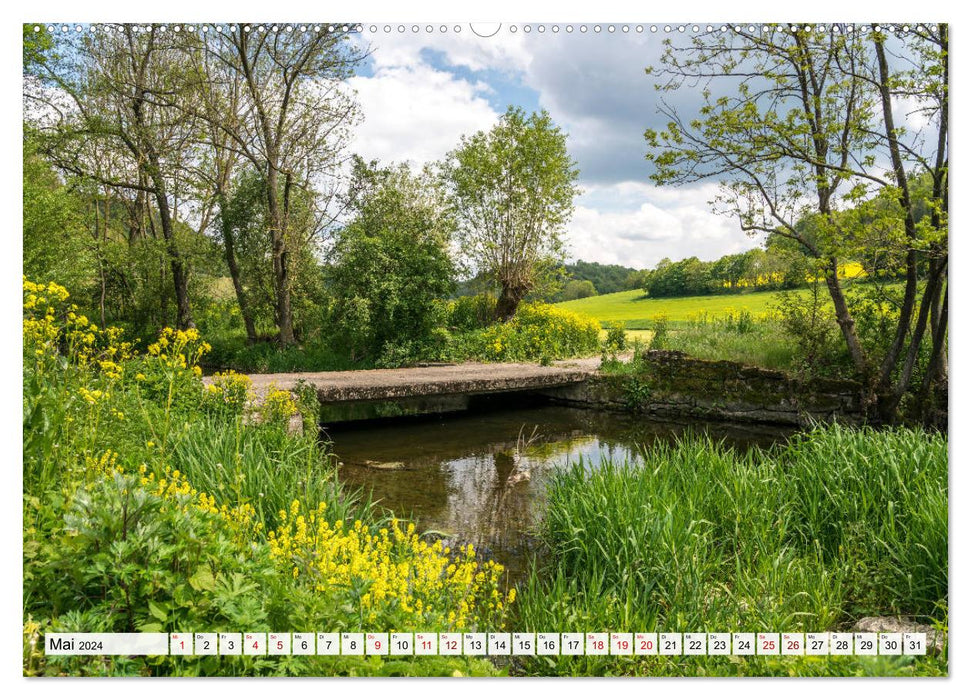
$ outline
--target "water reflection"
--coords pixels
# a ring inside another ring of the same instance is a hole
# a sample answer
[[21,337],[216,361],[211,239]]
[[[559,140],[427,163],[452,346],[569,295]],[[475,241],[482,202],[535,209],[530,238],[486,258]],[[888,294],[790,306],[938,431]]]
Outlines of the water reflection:
[[[472,543],[480,554],[505,563],[513,580],[520,576],[539,543],[536,535],[543,510],[546,488],[551,475],[579,458],[595,465],[608,457],[616,462],[639,461],[638,446],[658,441],[670,441],[687,430],[707,433],[742,450],[753,444],[767,445],[784,438],[787,432],[730,425],[682,424],[661,423],[641,417],[561,407],[546,406],[450,416],[442,419],[327,430],[338,458],[343,464],[338,475],[347,485],[368,490],[379,503],[399,516],[413,518],[421,529],[439,532],[454,544]],[[536,436],[524,450],[523,442],[536,428]]]

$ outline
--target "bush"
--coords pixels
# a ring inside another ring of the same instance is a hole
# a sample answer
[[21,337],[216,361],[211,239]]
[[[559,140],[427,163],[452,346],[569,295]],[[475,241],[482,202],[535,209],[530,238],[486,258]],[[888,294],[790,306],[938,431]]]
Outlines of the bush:
[[777,308],[783,326],[791,344],[795,345],[795,353],[803,369],[817,375],[845,373],[852,368],[831,303],[826,292],[817,283],[810,286],[810,294],[804,295],[786,292],[780,293]]
[[248,402],[252,395],[250,388],[252,382],[248,376],[231,371],[219,372],[214,375],[211,382],[205,386],[203,394],[202,407],[212,414],[221,416],[230,417],[242,416]]
[[493,325],[466,335],[464,339],[466,353],[474,358],[492,361],[509,361],[526,360],[539,361],[596,354],[599,349],[600,325],[594,318],[541,303],[525,303],[520,306],[515,315],[510,321]]
[[439,190],[428,172],[416,175],[405,165],[381,168],[354,158],[349,210],[353,215],[349,223],[337,231],[325,274],[331,298],[330,321],[352,359],[372,359],[405,342],[415,342],[424,345],[434,330],[444,324],[444,300],[452,293],[454,269],[449,243],[452,222]]
[[448,326],[458,331],[472,331],[487,327],[494,320],[497,300],[493,294],[484,293],[472,296],[462,296],[448,303]]
[[620,322],[615,322],[608,327],[606,337],[604,341],[604,351],[608,353],[614,353],[621,352],[627,349],[627,338],[624,325]]
[[664,315],[655,315],[652,320],[652,329],[653,333],[651,338],[650,349],[664,349],[668,338],[667,330],[668,326],[668,318]]

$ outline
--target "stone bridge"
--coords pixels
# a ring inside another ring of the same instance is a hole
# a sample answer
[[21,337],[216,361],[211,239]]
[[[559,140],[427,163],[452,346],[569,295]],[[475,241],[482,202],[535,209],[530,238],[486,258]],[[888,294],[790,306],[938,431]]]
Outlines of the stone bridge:
[[249,374],[257,402],[271,387],[292,391],[301,381],[314,387],[321,402],[323,424],[348,421],[459,411],[468,409],[472,397],[502,393],[539,391],[581,383],[597,374],[600,357],[558,361],[549,366],[517,363],[434,365],[396,369],[293,373]]

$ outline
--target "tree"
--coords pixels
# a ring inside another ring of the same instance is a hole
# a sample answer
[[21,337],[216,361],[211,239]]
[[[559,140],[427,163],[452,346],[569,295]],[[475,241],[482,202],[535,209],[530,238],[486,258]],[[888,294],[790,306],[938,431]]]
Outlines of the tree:
[[545,111],[527,116],[521,108],[510,107],[490,131],[463,137],[458,148],[449,154],[444,169],[463,253],[473,266],[489,274],[500,289],[496,311],[498,319],[508,319],[550,266],[562,261],[564,229],[572,214],[579,172],[567,149],[566,136]]
[[567,301],[590,297],[598,294],[598,290],[590,280],[577,280],[573,279],[566,282],[559,294],[555,297],[557,301]]
[[441,323],[442,302],[452,291],[455,268],[449,252],[449,241],[454,232],[454,224],[435,179],[428,171],[414,176],[405,165],[383,167],[355,158],[348,203],[352,218],[336,235],[326,274],[332,300],[332,316],[344,338],[348,339],[352,356],[356,359],[366,355],[392,354],[402,348],[407,351],[430,341],[433,330]]
[[[220,58],[218,52],[207,49],[206,43],[200,40],[192,43],[189,54],[199,70],[197,80],[192,81],[193,103],[189,110],[202,116],[203,127],[199,132],[201,155],[194,171],[199,184],[199,195],[204,203],[201,229],[205,231],[212,219],[217,225],[217,234],[222,240],[224,257],[233,283],[234,292],[247,335],[247,342],[251,344],[258,340],[254,312],[241,271],[236,233],[237,228],[251,229],[253,221],[264,221],[255,215],[259,205],[246,195],[254,190],[246,172],[240,173],[241,152],[235,144],[233,135],[241,133],[241,122],[245,117],[240,106],[245,88],[243,76]],[[241,192],[232,192],[234,183]]]
[[[178,219],[177,200],[193,126],[189,117],[173,105],[184,83],[181,74],[184,69],[181,35],[167,31],[159,24],[143,29],[130,25],[119,25],[77,37],[68,35],[59,54],[49,60],[33,62],[42,81],[34,84],[30,99],[57,115],[51,128],[44,129],[46,153],[61,170],[110,188],[151,198],[168,259],[176,301],[178,327],[194,326],[189,296],[189,270],[176,232]],[[55,93],[61,102],[51,98]]]
[[[917,66],[913,71],[893,70],[881,56],[887,35],[878,28],[775,26],[766,31],[734,27],[702,34],[681,48],[670,44],[662,60],[663,90],[677,90],[704,80],[703,104],[697,117],[687,120],[663,100],[660,111],[670,120],[665,131],[647,130],[648,158],[657,166],[653,178],[658,184],[679,184],[718,177],[724,186],[715,208],[737,215],[743,230],[791,238],[812,261],[824,279],[849,358],[870,389],[869,399],[884,418],[891,416],[908,388],[931,308],[939,307],[946,265],[946,186],[938,186],[931,196],[931,209],[938,212],[936,224],[921,230],[913,224],[915,203],[908,193],[906,164],[929,172],[938,183],[946,183],[947,154],[947,26],[918,27],[898,48]],[[863,347],[840,275],[842,263],[854,255],[857,237],[842,212],[887,190],[899,192],[894,225],[902,230],[896,248],[903,253],[906,284],[894,336],[876,355]],[[911,134],[906,141],[893,121],[893,100],[907,95],[920,103],[935,137],[930,148],[923,147],[924,134]],[[921,258],[933,259],[922,295],[917,278]],[[886,175],[876,165],[885,160],[892,164]],[[712,85],[724,84],[724,94],[713,95]]]
[[[326,205],[336,196],[335,178],[344,160],[349,126],[356,120],[357,106],[343,82],[361,56],[347,40],[348,34],[343,30],[269,31],[267,27],[238,24],[202,40],[212,60],[241,83],[237,111],[223,112],[210,106],[203,113],[229,140],[227,146],[241,153],[264,178],[275,301],[275,313],[281,346],[296,343],[291,302],[294,251],[310,241],[321,228],[319,218],[315,225],[301,229],[294,226],[293,208],[295,191],[313,192],[319,215],[333,218]],[[320,192],[318,188],[330,186],[329,192]]]
[[91,260],[86,239],[87,233],[83,215],[84,200],[63,183],[54,168],[36,152],[35,139],[26,132],[24,142],[23,165],[23,273],[32,280],[57,281],[78,296],[81,288],[89,281]]
[[571,279],[583,281],[590,281],[595,288],[597,294],[609,294],[625,290],[627,276],[636,271],[632,268],[619,265],[602,264],[595,262],[587,262],[579,260],[574,263],[565,265],[565,271]]

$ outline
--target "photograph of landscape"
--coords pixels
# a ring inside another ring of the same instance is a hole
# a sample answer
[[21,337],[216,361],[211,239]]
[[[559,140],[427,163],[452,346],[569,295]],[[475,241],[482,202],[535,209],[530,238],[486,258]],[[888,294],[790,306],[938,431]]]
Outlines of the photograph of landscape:
[[[23,24],[23,594],[23,676],[675,676],[948,676],[949,568],[948,386],[949,34],[948,24],[228,23],[214,24]],[[191,651],[154,655],[46,653],[44,640],[57,633],[185,634]],[[880,645],[880,653],[802,650],[814,633],[926,635],[922,654]],[[795,653],[739,653],[720,633],[799,635]],[[569,635],[612,634],[608,652],[567,654]],[[679,654],[623,645],[663,633],[686,634]],[[257,653],[225,646],[238,634],[271,643]],[[707,653],[691,654],[688,634],[707,635]],[[512,653],[487,634],[511,634]]]

